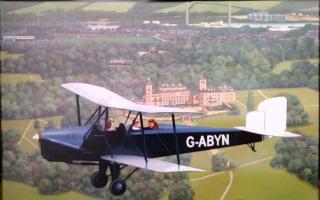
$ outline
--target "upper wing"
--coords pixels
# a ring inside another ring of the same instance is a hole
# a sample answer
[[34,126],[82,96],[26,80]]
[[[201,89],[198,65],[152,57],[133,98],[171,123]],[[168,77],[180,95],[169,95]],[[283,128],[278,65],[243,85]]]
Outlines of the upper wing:
[[64,88],[72,92],[93,102],[99,105],[107,107],[122,109],[140,112],[153,113],[189,113],[193,111],[189,111],[182,109],[178,108],[162,107],[146,105],[140,105],[132,102],[109,90],[105,88],[98,86],[82,83],[67,83],[60,85]]
[[200,169],[199,169],[177,164],[155,159],[151,159],[149,158],[147,164],[145,161],[144,157],[137,156],[131,155],[114,155],[113,157],[109,155],[106,155],[101,157],[101,159],[105,160],[119,163],[136,167],[153,171],[158,172],[198,172],[205,171]]

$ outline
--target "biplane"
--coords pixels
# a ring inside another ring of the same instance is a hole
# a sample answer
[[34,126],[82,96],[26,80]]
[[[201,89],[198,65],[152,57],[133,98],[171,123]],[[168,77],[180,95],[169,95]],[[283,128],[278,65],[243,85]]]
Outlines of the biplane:
[[[33,139],[38,139],[42,157],[51,162],[62,162],[81,165],[98,165],[98,170],[91,175],[91,182],[94,187],[100,188],[105,187],[110,179],[109,190],[114,195],[122,195],[126,190],[126,180],[139,169],[143,169],[158,172],[200,172],[204,170],[182,165],[180,161],[180,154],[246,144],[255,152],[255,144],[273,136],[284,137],[298,137],[299,135],[286,131],[287,101],[285,97],[277,97],[266,100],[260,103],[256,111],[249,112],[246,117],[246,123],[245,127],[225,128],[214,128],[180,125],[176,125],[175,114],[191,113],[190,111],[174,107],[162,107],[136,104],[103,87],[82,83],[66,83],[61,86],[76,95],[77,115],[78,127],[47,130],[34,136]],[[110,108],[123,110],[127,111],[125,121],[113,130],[109,131],[98,122],[102,121],[108,122]],[[168,114],[172,122],[171,124],[160,124],[158,129],[144,129],[144,116],[158,113]],[[82,97],[98,105],[96,109],[86,123],[82,124],[81,118],[79,97]],[[129,117],[140,120],[140,130],[131,130],[128,126]],[[175,155],[176,163],[167,162],[156,158]],[[134,167],[126,176],[121,178],[121,170],[128,166]]]

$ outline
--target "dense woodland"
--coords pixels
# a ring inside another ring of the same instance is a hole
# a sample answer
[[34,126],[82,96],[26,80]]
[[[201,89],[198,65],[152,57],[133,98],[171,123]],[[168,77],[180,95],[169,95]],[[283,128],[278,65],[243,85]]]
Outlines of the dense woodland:
[[[178,40],[173,43],[163,43],[141,44],[134,43],[118,44],[96,41],[80,43],[75,42],[63,43],[56,40],[45,40],[16,43],[3,43],[3,49],[12,53],[19,53],[25,55],[16,59],[6,59],[2,61],[1,73],[39,73],[45,81],[40,83],[25,83],[14,86],[3,84],[1,89],[2,99],[2,117],[6,119],[21,119],[33,116],[47,116],[61,114],[69,107],[60,97],[69,95],[60,90],[60,84],[64,82],[81,81],[100,85],[108,88],[130,99],[142,99],[144,94],[144,86],[149,76],[155,86],[164,83],[181,83],[195,91],[198,86],[198,80],[205,77],[211,86],[229,85],[236,89],[266,88],[273,87],[308,87],[318,90],[319,66],[312,63],[306,59],[318,58],[318,52],[319,42],[303,35],[307,31],[313,29],[312,25],[295,32],[283,39],[230,40],[215,42],[202,41],[200,36],[187,40]],[[276,64],[286,60],[305,60],[295,62],[291,70],[286,70],[277,75],[271,71]],[[108,65],[111,59],[121,57],[134,60],[132,65]],[[152,52],[142,56],[138,56],[138,51],[148,51],[151,47],[166,53]],[[213,37],[212,34],[227,34],[232,30],[226,29],[217,33],[205,32],[202,36]],[[258,33],[253,29],[243,28],[239,32]]]
[[299,100],[298,97],[293,95],[284,93],[281,93],[275,96],[283,96],[287,98],[287,125],[290,126],[303,125],[309,123],[309,116],[304,110],[303,106]]
[[277,153],[275,157],[271,161],[271,166],[275,168],[283,168],[290,172],[294,174],[299,178],[310,183],[311,184],[316,187],[318,185],[319,171],[319,164],[318,160],[319,150],[319,141],[317,137],[310,137],[304,136],[306,137],[292,138],[283,138],[276,143],[275,148]]

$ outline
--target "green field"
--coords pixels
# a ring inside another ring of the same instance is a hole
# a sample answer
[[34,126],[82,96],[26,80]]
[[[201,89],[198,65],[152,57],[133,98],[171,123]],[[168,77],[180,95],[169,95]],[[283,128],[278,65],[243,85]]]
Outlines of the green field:
[[[10,129],[16,129],[21,136],[21,138],[24,134],[24,138],[22,138],[20,143],[22,150],[26,151],[27,152],[31,152],[38,149],[38,145],[37,141],[33,140],[32,139],[33,136],[39,132],[34,128],[34,124],[35,120],[32,120],[28,119],[26,120],[1,120],[1,131],[4,131]],[[52,120],[57,127],[61,126],[61,122],[62,116],[55,116],[53,117],[48,117],[40,118],[40,125],[42,130],[46,125],[46,122]]]
[[20,200],[24,199],[41,200],[66,200],[64,199],[71,200],[97,200],[97,198],[93,198],[73,191],[65,193],[54,195],[43,195],[39,193],[37,188],[24,184],[12,181],[3,180],[2,185],[2,199],[5,200]]
[[71,37],[62,37],[56,38],[57,41],[62,43],[65,44],[70,44],[79,45],[86,44],[94,42],[98,42],[100,43],[104,42],[105,43],[109,43],[114,44],[112,43],[119,44],[150,44],[148,43],[155,44],[160,43],[160,41],[151,37],[109,37],[100,36],[96,37],[81,37],[77,38]]
[[[235,162],[238,168],[233,171],[234,177],[231,187],[225,198],[226,200],[243,199],[275,199],[290,200],[309,199],[307,200],[317,199],[318,192],[317,188],[313,187],[307,183],[302,181],[295,176],[289,173],[284,170],[274,169],[270,167],[269,160],[275,155],[274,144],[280,139],[274,137],[270,139],[256,144],[256,148],[257,152],[253,152],[245,145],[238,146],[220,149],[219,151],[224,153]],[[195,200],[203,200],[210,199],[219,200],[229,182],[229,177],[227,173],[223,173],[200,180],[194,179],[202,177],[212,174],[211,167],[211,151],[200,152],[192,153],[191,166],[207,170],[206,172],[189,174],[192,187],[195,192]],[[319,135],[319,122],[318,103],[319,101],[318,92],[308,88],[291,88],[289,89],[270,89],[252,90],[255,102],[255,107],[266,98],[263,95],[269,98],[283,92],[297,95],[304,106],[310,117],[310,124],[305,126],[289,127],[289,130],[297,130],[301,131],[307,135]],[[237,100],[241,103],[237,103],[242,113],[238,116],[230,116],[225,114],[221,115],[213,116],[196,120],[197,125],[213,127],[227,127],[229,128],[245,124],[245,118],[246,110],[240,104],[246,105],[247,97],[247,90],[236,91]],[[167,199],[167,194],[165,194],[161,200]],[[256,161],[260,162],[249,164]]]
[[92,3],[82,8],[82,10],[87,11],[113,11],[121,13],[126,12],[130,9],[135,5],[135,2],[95,2],[97,3]]
[[233,1],[231,2],[232,6],[233,6],[246,9],[251,9],[261,11],[265,11],[281,3],[281,1]]
[[16,85],[17,83],[24,82],[28,82],[26,81],[33,82],[38,82],[38,83],[43,81],[40,75],[38,74],[16,74],[2,73],[1,76],[1,85],[4,84],[9,84]]
[[[234,1],[231,2],[232,7],[232,11],[233,13],[237,13],[238,11],[246,9],[250,9],[260,11],[264,11],[269,9],[281,3],[280,1],[264,1],[260,2],[250,1],[242,1],[240,2]],[[196,13],[208,12],[219,13],[228,13],[228,2],[199,2],[195,3],[191,3],[189,4],[191,7],[190,11]],[[182,2],[182,4],[175,5],[171,7],[159,10],[157,12],[163,13],[178,12],[185,12],[185,8],[186,4]]]
[[[208,4],[207,2],[206,4],[201,2],[196,4],[190,9],[191,12],[196,13],[208,12],[217,13],[227,13],[228,11],[228,6],[224,5],[220,5],[213,3]],[[157,13],[161,13],[180,12],[185,12],[185,3],[183,3],[175,6],[163,9],[156,11]],[[233,7],[231,11],[236,12],[240,10],[240,9]]]
[[9,12],[9,14],[25,14],[32,13],[38,15],[42,15],[46,13],[47,11],[58,10],[63,10],[65,11],[74,9],[78,8],[87,4],[87,2],[70,2],[64,1],[66,2],[60,1],[62,2],[45,2],[37,4],[33,6],[23,8]]
[[6,51],[0,51],[0,60],[3,60],[8,58],[9,59],[16,59],[23,56],[23,54],[13,54],[9,53]]
[[241,168],[234,171],[234,181],[230,191],[226,197],[226,199],[258,199],[262,200],[275,199],[302,200],[300,199],[316,200],[318,196],[317,188],[313,187],[307,183],[299,180],[298,178],[284,170],[275,169],[271,168],[268,161],[265,161],[258,164],[247,167]]
[[299,11],[313,12],[319,12],[319,7],[314,7],[310,8],[302,9]]
[[87,11],[113,11],[121,13],[126,12],[130,9],[135,5],[135,2],[96,2],[92,3],[83,1],[73,2],[63,1],[61,2],[45,2],[37,4],[33,6],[23,8],[9,12],[9,14],[25,14],[32,13],[38,15],[42,15],[49,11],[58,10],[62,10],[67,11],[69,10],[82,8],[82,10]]
[[[303,61],[301,60],[291,60],[287,61],[284,61],[280,63],[279,63],[273,68],[272,72],[276,74],[280,74],[283,71],[287,70],[291,70],[292,66],[293,63],[299,61]],[[318,64],[319,66],[319,59],[309,59],[309,61],[313,64]]]

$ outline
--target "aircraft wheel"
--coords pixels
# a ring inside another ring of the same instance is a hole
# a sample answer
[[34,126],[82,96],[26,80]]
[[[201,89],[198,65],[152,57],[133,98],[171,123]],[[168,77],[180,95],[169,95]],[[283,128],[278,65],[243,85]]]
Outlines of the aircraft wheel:
[[123,194],[126,190],[126,184],[123,180],[119,179],[116,179],[110,183],[109,188],[110,191],[113,195],[118,196]]
[[102,188],[106,186],[108,181],[108,178],[105,174],[103,177],[99,177],[99,171],[97,171],[93,173],[91,177],[91,183],[94,187],[98,188]]

